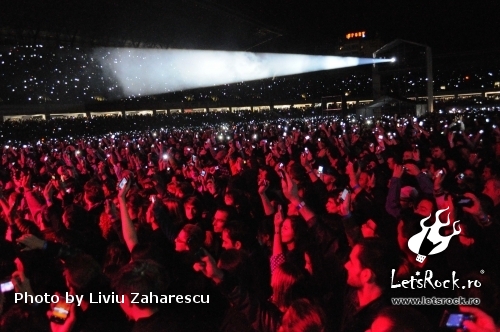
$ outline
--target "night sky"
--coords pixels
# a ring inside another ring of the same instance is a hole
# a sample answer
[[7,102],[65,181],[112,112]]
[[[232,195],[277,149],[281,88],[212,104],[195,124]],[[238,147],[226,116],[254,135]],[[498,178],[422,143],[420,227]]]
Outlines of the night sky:
[[346,1],[240,0],[197,1],[189,0],[172,1],[156,0],[134,1],[130,0],[48,1],[25,0],[6,3],[0,12],[0,27],[38,29],[42,31],[59,32],[105,38],[129,38],[136,41],[158,42],[167,47],[239,50],[249,49],[261,52],[301,52],[314,53],[318,44],[334,44],[349,31],[366,30],[372,36],[378,34],[385,43],[398,37],[431,46],[436,54],[459,52],[498,50],[498,19],[500,12],[500,1],[433,0],[407,1],[381,0],[377,1],[359,0]]

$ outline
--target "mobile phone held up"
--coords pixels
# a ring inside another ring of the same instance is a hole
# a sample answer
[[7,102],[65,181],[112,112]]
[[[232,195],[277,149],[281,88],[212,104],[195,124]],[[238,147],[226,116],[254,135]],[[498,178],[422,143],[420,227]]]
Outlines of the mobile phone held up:
[[71,304],[66,302],[64,297],[59,296],[59,300],[52,310],[52,315],[50,318],[51,321],[57,324],[64,324],[69,315]]
[[451,312],[445,311],[443,315],[441,320],[440,327],[456,330],[457,329],[464,329],[464,327],[463,322],[467,320],[475,321],[475,316],[471,314],[467,313],[457,312]]
[[119,189],[123,189],[127,183],[128,181],[128,180],[125,176],[120,182],[118,186]]
[[5,280],[0,283],[0,292],[3,293],[5,293],[14,290],[14,286],[11,280]]
[[471,207],[474,205],[474,201],[471,198],[463,196],[459,196],[461,197],[457,197],[456,202],[457,205],[465,207]]
[[344,199],[346,199],[349,192],[347,188],[345,188],[342,192],[340,198],[340,199],[342,202],[346,200]]

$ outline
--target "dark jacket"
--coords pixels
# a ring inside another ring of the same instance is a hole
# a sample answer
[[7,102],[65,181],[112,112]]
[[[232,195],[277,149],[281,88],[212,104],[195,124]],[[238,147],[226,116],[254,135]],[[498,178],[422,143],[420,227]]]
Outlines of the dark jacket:
[[282,314],[278,308],[273,304],[267,301],[259,301],[255,295],[249,293],[243,286],[242,288],[237,279],[226,273],[222,282],[217,286],[221,292],[229,301],[233,309],[237,310],[242,313],[252,328],[257,331],[264,332],[276,332],[281,324]]

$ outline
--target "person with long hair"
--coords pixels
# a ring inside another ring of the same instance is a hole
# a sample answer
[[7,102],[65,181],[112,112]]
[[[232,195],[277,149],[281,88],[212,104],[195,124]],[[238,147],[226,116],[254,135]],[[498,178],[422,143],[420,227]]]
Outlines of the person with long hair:
[[304,286],[305,276],[302,270],[289,263],[284,263],[277,267],[273,274],[271,284],[273,290],[273,294],[270,300],[266,301],[259,300],[257,296],[245,289],[235,277],[219,268],[213,257],[206,251],[206,256],[202,257],[200,262],[196,262],[193,266],[194,270],[202,273],[213,281],[230,303],[233,309],[239,311],[246,319],[253,329],[264,332],[273,332],[278,331],[283,315],[294,300],[303,298],[303,294],[307,293]]
[[304,248],[307,242],[307,225],[301,217],[297,216],[290,216],[285,218],[281,206],[279,206],[274,218],[275,232],[274,231],[273,252],[271,258],[271,273],[281,264],[286,261],[303,268],[305,263],[304,258]]

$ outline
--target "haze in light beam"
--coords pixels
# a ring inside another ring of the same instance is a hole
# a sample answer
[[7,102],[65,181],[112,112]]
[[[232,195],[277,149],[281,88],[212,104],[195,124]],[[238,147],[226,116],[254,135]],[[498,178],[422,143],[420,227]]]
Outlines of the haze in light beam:
[[94,50],[93,57],[99,60],[105,73],[117,79],[126,95],[131,96],[159,94],[168,92],[240,82],[317,71],[326,70],[391,61],[391,59],[380,59],[349,57],[303,55],[295,54],[279,54],[219,51],[183,50],[172,49],[164,50],[153,49],[103,48]]

